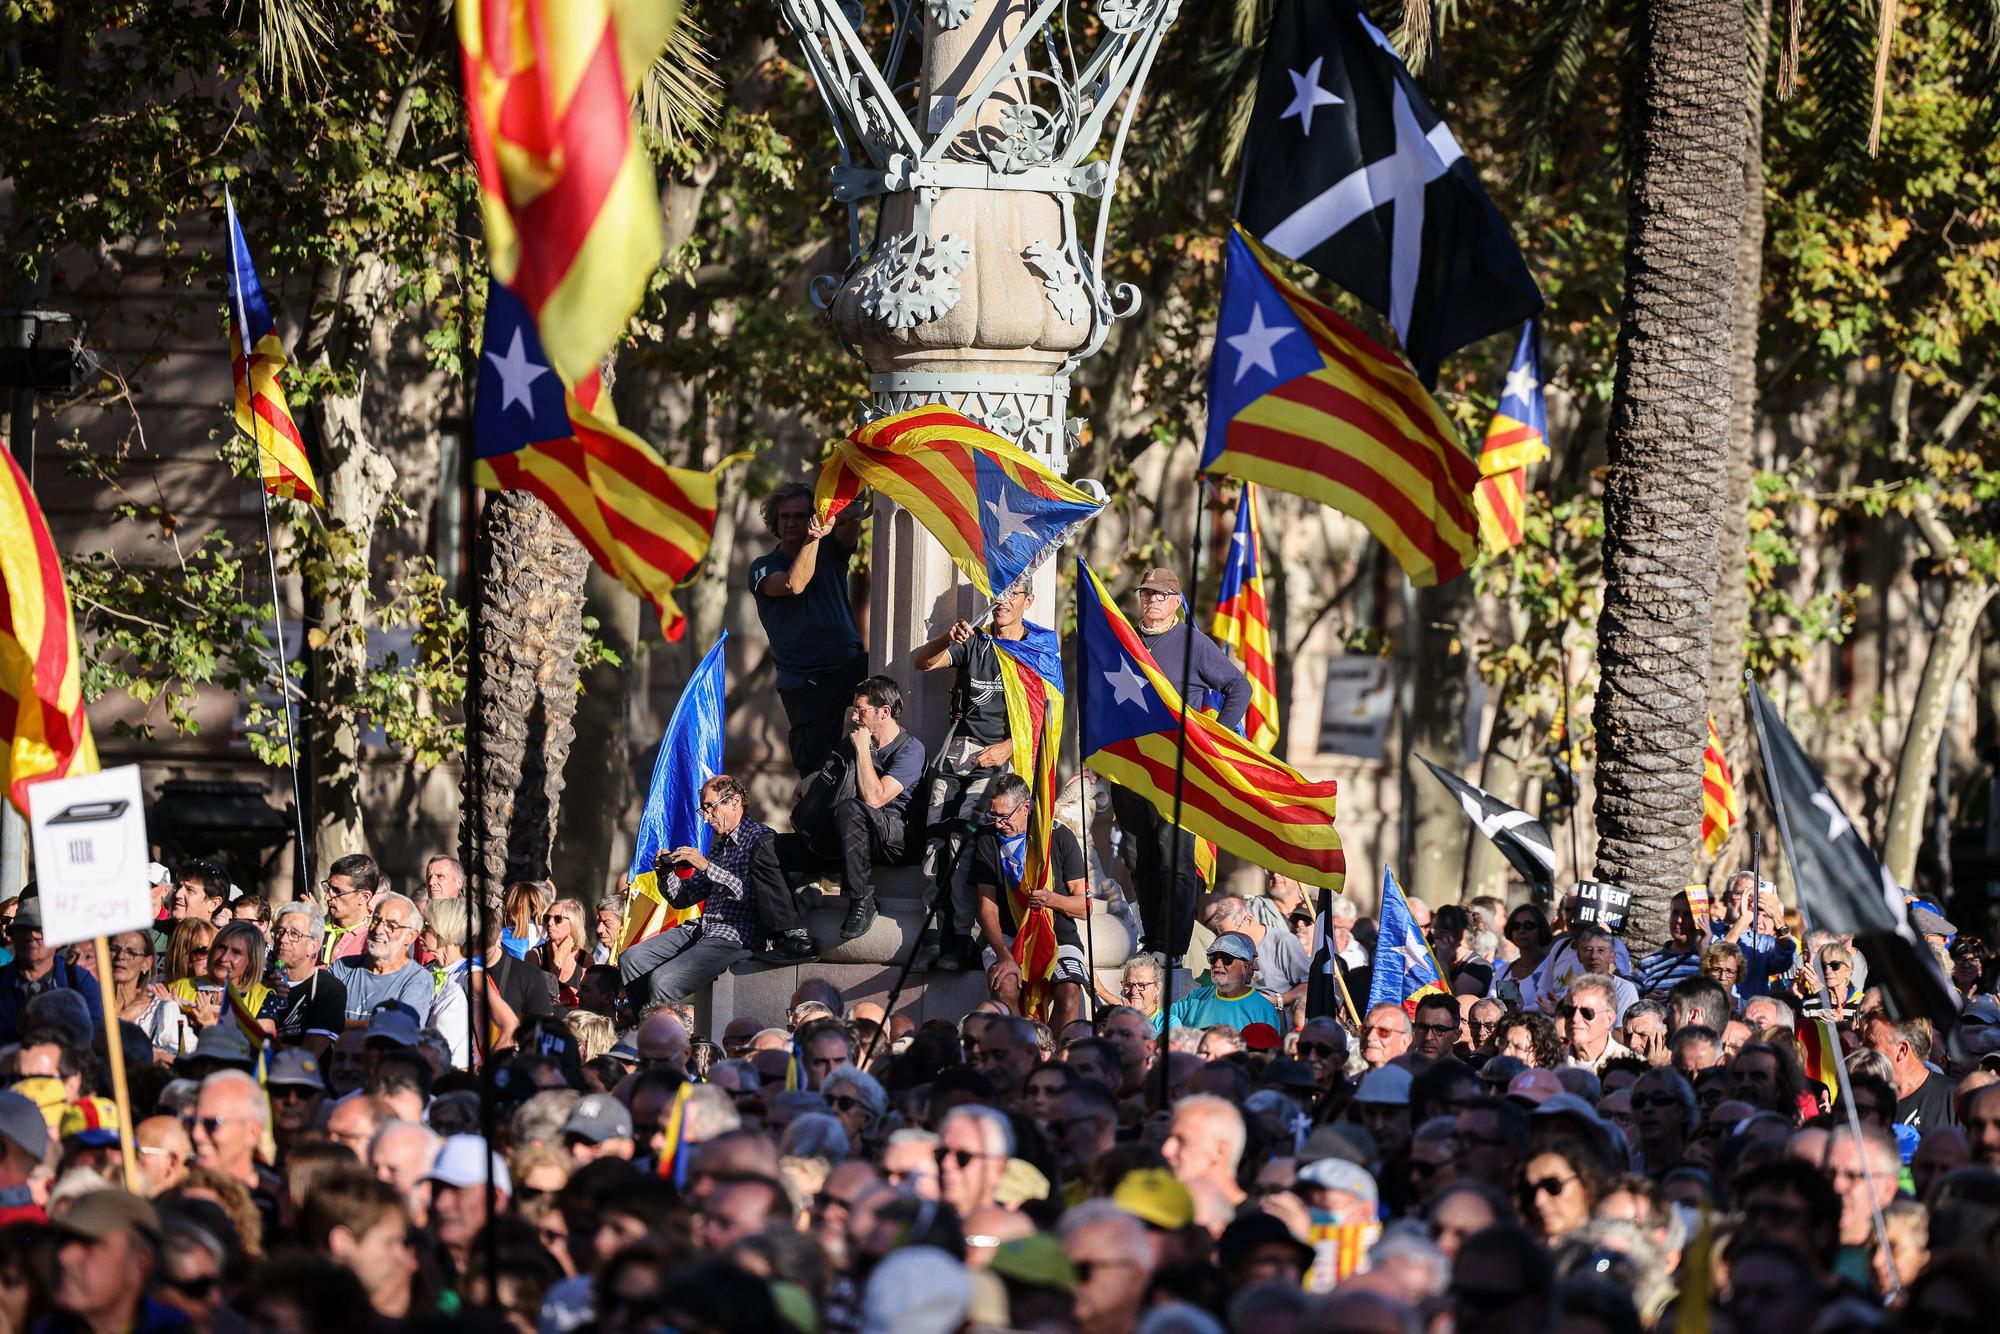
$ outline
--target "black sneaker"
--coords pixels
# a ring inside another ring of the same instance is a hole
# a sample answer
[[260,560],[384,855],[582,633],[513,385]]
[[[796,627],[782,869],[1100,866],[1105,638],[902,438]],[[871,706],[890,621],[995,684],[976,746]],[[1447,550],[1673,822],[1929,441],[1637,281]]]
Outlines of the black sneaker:
[[941,954],[941,944],[939,934],[935,928],[923,933],[911,961],[911,970],[917,972],[927,972],[936,968]]
[[797,964],[815,962],[818,956],[809,932],[801,927],[771,939],[766,947],[753,953],[761,961],[777,964]]
[[952,940],[942,951],[936,965],[937,970],[955,972],[978,971],[982,966],[976,943],[962,938]]
[[864,935],[879,915],[874,896],[852,899],[840,930],[842,940],[854,940]]

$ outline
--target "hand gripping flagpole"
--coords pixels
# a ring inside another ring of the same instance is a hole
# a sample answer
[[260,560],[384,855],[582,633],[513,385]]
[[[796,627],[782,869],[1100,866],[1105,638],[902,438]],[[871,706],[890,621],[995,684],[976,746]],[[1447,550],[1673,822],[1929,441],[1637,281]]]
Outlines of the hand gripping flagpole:
[[[1832,1023],[1817,1016],[1813,1021],[1822,1025],[1828,1052],[1832,1054],[1839,1094],[1862,1167],[1864,1187],[1868,1194],[1874,1231],[1884,1259],[1889,1283],[1888,1299],[1896,1299],[1901,1287],[1891,1252],[1869,1153],[1850,1085],[1848,1070]],[[1787,863],[1790,868],[1804,936],[1809,939],[1813,931],[1791,832],[1788,813],[1778,784],[1773,779],[1770,768],[1770,746],[1762,711],[1753,700],[1751,710],[1758,738],[1760,765],[1775,814]],[[1821,952],[1812,951],[1812,968],[1818,975],[1821,996],[1831,998]],[[1746,670],[1744,679],[1755,689],[1755,676]]]

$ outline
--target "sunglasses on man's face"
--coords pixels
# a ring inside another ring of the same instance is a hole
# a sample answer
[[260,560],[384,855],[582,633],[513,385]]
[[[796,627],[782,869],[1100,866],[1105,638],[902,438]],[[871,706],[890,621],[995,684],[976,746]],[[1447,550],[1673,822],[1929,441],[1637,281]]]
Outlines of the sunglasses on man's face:
[[1579,1018],[1586,1022],[1593,1022],[1598,1016],[1598,1011],[1591,1007],[1565,1003],[1558,1007],[1558,1013],[1561,1018]]

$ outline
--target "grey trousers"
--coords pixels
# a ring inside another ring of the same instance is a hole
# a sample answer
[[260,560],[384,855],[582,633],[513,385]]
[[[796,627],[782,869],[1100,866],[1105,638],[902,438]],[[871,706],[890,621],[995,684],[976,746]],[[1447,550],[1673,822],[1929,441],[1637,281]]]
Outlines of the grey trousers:
[[660,1001],[680,1002],[750,954],[748,949],[732,941],[710,937],[701,932],[698,918],[646,939],[620,955],[619,966],[621,980],[635,1009]]

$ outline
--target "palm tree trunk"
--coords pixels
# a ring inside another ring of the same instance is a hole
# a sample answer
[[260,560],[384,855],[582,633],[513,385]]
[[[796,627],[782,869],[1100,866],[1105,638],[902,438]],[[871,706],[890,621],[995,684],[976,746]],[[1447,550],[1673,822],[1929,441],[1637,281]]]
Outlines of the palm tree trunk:
[[564,770],[565,813],[558,828],[551,857],[553,878],[563,892],[591,903],[610,887],[613,876],[626,870],[629,844],[620,845],[620,830],[625,828],[634,780],[635,727],[644,717],[652,656],[641,641],[646,620],[638,598],[613,577],[592,564],[585,577],[585,614],[596,620],[596,637],[620,659],[619,664],[599,663],[585,677],[575,716],[575,739]]
[[1763,97],[1769,63],[1771,0],[1762,0],[1750,20],[1749,48],[1751,56],[1745,88],[1744,198],[1742,223],[1737,240],[1731,347],[1731,420],[1726,465],[1727,490],[1722,513],[1710,656],[1709,707],[1733,773],[1742,775],[1747,754],[1743,695],[1744,647],[1750,612],[1748,581],[1748,505],[1755,472],[1754,452],[1758,414],[1758,340],[1762,285],[1762,248],[1764,236]]
[[476,537],[481,556],[479,625],[472,648],[481,661],[474,696],[467,701],[468,727],[477,729],[467,778],[477,781],[462,805],[463,819],[479,821],[470,841],[477,855],[468,872],[484,904],[495,906],[507,882],[549,877],[566,761],[572,746],[578,691],[577,652],[581,642],[586,578],[591,562],[582,545],[540,500],[522,491],[491,494],[481,511]]
[[1607,441],[1605,587],[1599,644],[1601,683],[1595,706],[1597,875],[1634,893],[1627,928],[1634,950],[1662,938],[1667,905],[1691,871],[1698,830],[1718,528],[1730,426],[1732,311],[1743,203],[1742,126],[1744,15],[1742,0],[1648,0],[1641,21],[1641,86],[1616,381]]

